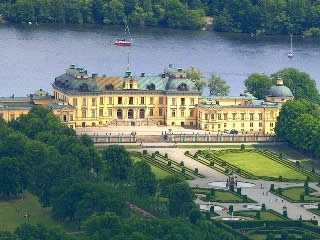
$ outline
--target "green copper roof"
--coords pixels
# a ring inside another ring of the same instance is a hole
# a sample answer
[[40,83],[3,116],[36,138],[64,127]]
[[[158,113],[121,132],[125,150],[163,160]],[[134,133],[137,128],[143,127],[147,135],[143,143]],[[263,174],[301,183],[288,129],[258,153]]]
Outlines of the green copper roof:
[[272,97],[281,97],[279,98],[283,97],[285,98],[288,97],[293,97],[293,95],[290,89],[287,87],[283,85],[274,85],[268,90],[267,95],[267,96]]

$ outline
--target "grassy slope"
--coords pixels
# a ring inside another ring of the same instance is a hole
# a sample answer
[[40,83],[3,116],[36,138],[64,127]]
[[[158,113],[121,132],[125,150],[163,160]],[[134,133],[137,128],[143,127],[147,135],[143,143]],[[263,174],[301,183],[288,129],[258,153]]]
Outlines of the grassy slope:
[[[38,198],[29,193],[24,193],[24,200],[19,199],[15,200],[7,201],[0,201],[0,230],[8,230],[12,231],[21,224],[26,223],[37,224],[41,224],[52,227],[60,227],[67,231],[77,231],[72,225],[64,225],[52,219],[51,212],[51,208],[42,208],[38,200]],[[25,218],[24,215],[28,213],[30,214],[30,218]],[[16,210],[17,209],[21,212],[17,212]]]
[[[270,212],[266,211],[262,211],[261,213],[260,211],[260,216],[261,216],[260,220],[272,220],[270,221],[277,220],[283,220],[283,219],[276,215]],[[242,211],[244,212],[238,211],[240,212],[236,212],[235,215],[240,216],[245,216],[255,218],[256,216],[256,211]]]
[[257,176],[264,176],[277,177],[281,176],[290,179],[294,179],[305,180],[306,176],[276,162],[266,157],[265,157],[258,153],[252,152],[242,152],[244,153],[238,152],[240,153],[228,153],[218,156],[223,160],[232,164]]
[[[230,192],[226,191],[215,191],[215,196],[212,196],[210,200],[211,201],[226,201],[230,200],[242,202],[243,201],[242,198]],[[210,190],[202,189],[193,189],[194,192],[198,194],[206,194],[210,193]]]

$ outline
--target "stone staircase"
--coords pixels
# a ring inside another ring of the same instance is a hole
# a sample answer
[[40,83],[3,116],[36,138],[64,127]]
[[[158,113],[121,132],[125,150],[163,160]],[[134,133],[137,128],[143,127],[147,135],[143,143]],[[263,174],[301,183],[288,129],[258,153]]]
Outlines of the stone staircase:
[[138,119],[140,120],[135,119],[129,120],[123,120],[115,119],[113,120],[107,124],[106,125],[107,127],[112,126],[159,126],[159,123],[153,120],[149,119]]

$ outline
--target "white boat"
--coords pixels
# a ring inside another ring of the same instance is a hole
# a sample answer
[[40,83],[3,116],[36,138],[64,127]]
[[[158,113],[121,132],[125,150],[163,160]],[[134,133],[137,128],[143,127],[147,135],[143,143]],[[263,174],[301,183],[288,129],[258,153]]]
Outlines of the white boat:
[[291,58],[295,57],[294,56],[292,45],[292,34],[290,34],[291,43],[290,48],[290,52],[288,53],[288,57]]

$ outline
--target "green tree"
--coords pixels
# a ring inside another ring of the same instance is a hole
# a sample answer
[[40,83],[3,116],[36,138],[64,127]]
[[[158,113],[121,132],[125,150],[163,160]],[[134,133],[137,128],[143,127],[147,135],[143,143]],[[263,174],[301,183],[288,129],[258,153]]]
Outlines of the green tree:
[[220,76],[216,76],[213,74],[212,73],[208,80],[208,86],[210,90],[210,94],[216,96],[226,96],[229,94],[230,90],[230,86],[228,86],[226,81],[222,78]]
[[174,185],[178,183],[184,182],[183,181],[182,179],[178,177],[173,175],[170,175],[160,180],[159,185],[161,196],[166,197],[168,197],[170,192],[170,188]]
[[260,99],[264,99],[266,95],[267,91],[272,85],[272,80],[266,75],[264,74],[254,73],[250,75],[249,76],[245,81],[245,85],[247,90],[251,93],[257,98]]
[[25,164],[20,160],[22,159],[15,158],[4,157],[0,158],[0,195],[6,199],[6,200],[10,198],[10,196],[15,196],[18,194],[22,193],[22,191],[26,188],[27,184],[27,174]]
[[157,182],[156,181],[155,176],[151,170],[151,168],[149,164],[144,161],[139,161],[134,164],[133,171],[133,177],[134,179],[136,192],[140,197],[146,194],[149,195],[154,195],[156,191],[156,186]]
[[187,74],[187,78],[191,79],[195,84],[199,91],[202,91],[205,86],[206,86],[206,82],[202,80],[204,77],[203,73],[198,69],[193,66],[192,66],[188,68],[183,71]]
[[0,231],[0,240],[18,240],[18,239],[17,235],[11,232],[7,231]]
[[102,154],[103,158],[106,163],[106,169],[108,177],[112,179],[109,179],[115,183],[116,183],[120,181],[123,181],[128,179],[132,166],[132,161],[128,153],[123,146],[117,145],[112,145],[104,150]]
[[187,183],[185,182],[181,182],[174,184],[169,190],[169,194],[168,198],[169,200],[169,207],[170,215],[173,216],[188,216],[194,204],[193,200],[195,199],[195,195],[194,194]]
[[320,103],[319,99],[319,93],[316,87],[316,83],[315,80],[311,79],[310,75],[304,72],[300,72],[298,69],[292,68],[284,68],[275,73],[271,75],[271,79],[275,84],[278,77],[279,76],[281,76],[284,82],[284,85],[288,87],[292,92],[296,100],[297,99],[305,99],[315,103]]

